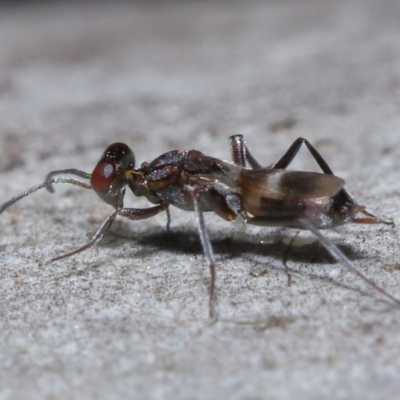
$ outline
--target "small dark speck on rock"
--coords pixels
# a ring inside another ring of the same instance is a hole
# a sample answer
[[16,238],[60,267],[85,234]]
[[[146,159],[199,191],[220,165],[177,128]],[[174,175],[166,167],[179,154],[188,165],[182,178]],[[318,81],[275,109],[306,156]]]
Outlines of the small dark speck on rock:
[[281,119],[274,122],[270,123],[269,128],[271,132],[276,133],[281,133],[289,130],[296,126],[298,122],[296,118],[292,117],[286,117]]

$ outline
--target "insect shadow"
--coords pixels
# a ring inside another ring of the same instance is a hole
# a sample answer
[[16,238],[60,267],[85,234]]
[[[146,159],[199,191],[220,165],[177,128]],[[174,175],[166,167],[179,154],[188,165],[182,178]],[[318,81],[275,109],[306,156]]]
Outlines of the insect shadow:
[[[238,239],[228,236],[221,238],[212,237],[213,248],[214,252],[226,259],[242,258],[248,255],[253,256],[260,255],[283,262],[284,257],[288,261],[296,263],[332,264],[336,264],[337,262],[326,249],[317,242],[308,243],[300,246],[288,245],[279,246],[277,242],[266,243],[256,242],[250,242],[243,239]],[[139,237],[123,236],[113,232],[113,236],[130,240],[134,242],[134,247],[137,243],[151,250],[153,249],[160,250],[182,254],[189,254],[200,255],[202,252],[202,248],[197,232],[185,230],[173,231],[147,232],[141,233]],[[365,258],[363,254],[355,250],[352,246],[344,244],[338,244],[337,247],[351,260],[357,260]],[[282,239],[281,234],[278,238]]]
[[[247,274],[257,277],[265,274],[272,270],[280,270],[288,275],[288,285],[292,285],[290,272],[297,271],[296,265],[301,264],[338,264],[337,260],[317,241],[297,246],[285,243],[278,243],[291,237],[291,233],[283,234],[279,232],[271,232],[270,243],[252,241],[248,241],[244,238],[236,238],[227,232],[226,237],[212,238],[214,251],[221,261],[236,259],[245,259],[251,263]],[[129,256],[133,258],[137,255],[137,245],[140,244],[143,248],[140,253],[152,254],[154,252],[165,251],[170,253],[199,256],[203,250],[196,231],[188,229],[154,231],[152,227],[139,233],[123,234],[114,231],[109,235],[126,243],[131,241],[133,253]],[[336,245],[350,261],[366,259],[365,255],[361,252],[355,250],[352,246],[345,244]],[[309,275],[350,289],[353,287],[341,283],[327,275],[323,276],[310,273]],[[105,247],[114,247],[115,243],[109,244],[107,240],[98,245]],[[270,261],[263,261],[257,260],[257,256],[267,257]],[[323,271],[323,265],[320,270]]]
[[[290,232],[285,235],[280,232],[271,232],[270,243],[246,241],[242,238],[237,239],[228,233],[222,238],[212,237],[213,249],[221,261],[225,261],[234,259],[245,260],[250,264],[247,273],[255,278],[269,273],[268,271],[277,270],[287,274],[287,283],[289,287],[292,283],[291,272],[299,272],[298,264],[312,264],[339,265],[336,259],[317,241],[297,246],[285,243],[282,247],[278,242],[291,237]],[[154,231],[150,228],[137,235],[130,236],[113,233],[112,236],[132,242],[132,248],[136,249],[139,243],[148,253],[164,251],[171,253],[198,256],[203,250],[196,231],[187,230]],[[363,295],[369,295],[367,290],[356,287],[350,283],[343,282],[323,273],[325,265],[321,265],[321,274],[305,270],[301,271],[302,275],[317,279],[323,282],[328,282],[335,286],[355,291]],[[336,245],[350,261],[362,260],[367,258],[362,252],[354,250],[352,246],[345,244]],[[257,261],[257,256],[267,257],[270,261]],[[261,272],[255,273],[253,268],[257,268]],[[289,265],[285,263],[292,263],[295,265]]]

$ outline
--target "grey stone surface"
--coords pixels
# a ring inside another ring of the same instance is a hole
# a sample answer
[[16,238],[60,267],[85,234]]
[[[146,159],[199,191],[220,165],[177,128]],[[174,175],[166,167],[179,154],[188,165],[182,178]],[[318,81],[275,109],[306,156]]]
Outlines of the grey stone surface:
[[[400,298],[399,246],[400,90],[400,7],[398,0],[368,1],[301,0],[291,1],[113,3],[60,4],[44,6],[25,5],[0,9],[0,202],[43,180],[48,171],[72,166],[90,172],[105,147],[114,141],[124,141],[134,149],[139,164],[174,148],[193,148],[228,160],[227,137],[232,134],[244,134],[255,156],[266,166],[276,160],[298,136],[305,136],[320,150],[336,174],[344,178],[350,191],[375,214],[396,222],[397,226],[347,226],[326,233],[366,275]],[[249,227],[245,232],[211,214],[206,217],[218,261],[218,287],[221,321],[209,327],[207,313],[209,274],[198,243],[194,214],[173,210],[172,234],[165,234],[165,215],[141,222],[118,221],[102,244],[75,257],[46,265],[47,260],[84,244],[111,211],[94,193],[72,187],[57,187],[57,194],[37,193],[11,208],[0,217],[0,399],[130,399],[397,399],[400,391],[400,311],[331,260],[308,235],[302,234],[288,257],[293,284],[288,288],[281,257],[295,232]],[[303,150],[292,168],[315,169],[315,164]],[[127,196],[128,205],[146,207],[146,201]]]

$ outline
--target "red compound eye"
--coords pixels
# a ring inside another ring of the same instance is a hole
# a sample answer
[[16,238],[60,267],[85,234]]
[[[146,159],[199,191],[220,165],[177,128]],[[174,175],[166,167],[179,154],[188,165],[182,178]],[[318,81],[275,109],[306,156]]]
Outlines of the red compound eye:
[[94,191],[100,194],[101,193],[107,192],[115,177],[116,173],[116,166],[115,162],[102,160],[97,165],[93,171],[91,177],[91,185]]

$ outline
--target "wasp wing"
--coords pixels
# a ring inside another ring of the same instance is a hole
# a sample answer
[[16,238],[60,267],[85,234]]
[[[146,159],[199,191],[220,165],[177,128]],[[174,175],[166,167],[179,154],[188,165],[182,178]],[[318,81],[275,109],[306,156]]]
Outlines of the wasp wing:
[[275,169],[251,170],[243,169],[240,174],[238,183],[243,195],[280,200],[290,201],[303,200],[313,198],[332,197],[342,189],[344,185],[344,180],[333,175],[311,172],[295,171],[291,171],[280,169]]

